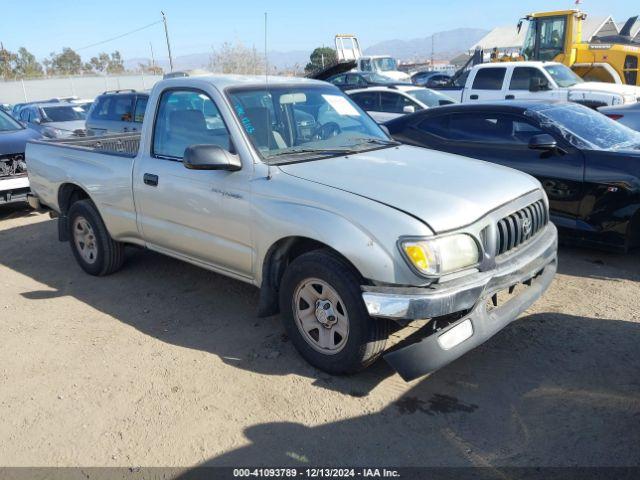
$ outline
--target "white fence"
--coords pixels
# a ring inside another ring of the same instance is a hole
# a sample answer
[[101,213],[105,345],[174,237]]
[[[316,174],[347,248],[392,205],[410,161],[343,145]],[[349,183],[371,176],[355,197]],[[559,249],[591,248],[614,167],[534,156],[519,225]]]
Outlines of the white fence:
[[45,100],[57,97],[75,96],[92,99],[99,94],[107,90],[128,89],[145,90],[150,88],[163,77],[157,75],[139,75],[99,76],[83,76],[59,78],[53,78],[0,82],[0,103],[7,103],[12,104],[30,101]]

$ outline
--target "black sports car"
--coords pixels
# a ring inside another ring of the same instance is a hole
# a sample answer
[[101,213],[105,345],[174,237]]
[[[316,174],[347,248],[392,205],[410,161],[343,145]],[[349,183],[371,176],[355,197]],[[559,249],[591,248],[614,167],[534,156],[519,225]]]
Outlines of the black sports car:
[[540,180],[549,198],[552,219],[565,238],[594,246],[603,246],[623,251],[640,245],[640,134],[587,107],[571,103],[544,103],[529,101],[461,104],[430,109],[389,121],[385,124],[394,138],[404,143],[467,156],[511,167],[528,173]]

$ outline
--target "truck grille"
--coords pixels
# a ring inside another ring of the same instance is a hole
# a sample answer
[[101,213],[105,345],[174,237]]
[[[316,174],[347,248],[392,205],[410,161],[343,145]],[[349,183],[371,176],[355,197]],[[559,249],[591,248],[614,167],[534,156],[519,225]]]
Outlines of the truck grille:
[[501,255],[519,246],[528,241],[535,236],[548,224],[549,218],[547,209],[543,201],[540,200],[500,220],[497,225],[498,231],[497,251],[496,255]]
[[0,177],[11,177],[15,176],[26,175],[26,165],[23,153],[19,153],[14,154],[0,155]]

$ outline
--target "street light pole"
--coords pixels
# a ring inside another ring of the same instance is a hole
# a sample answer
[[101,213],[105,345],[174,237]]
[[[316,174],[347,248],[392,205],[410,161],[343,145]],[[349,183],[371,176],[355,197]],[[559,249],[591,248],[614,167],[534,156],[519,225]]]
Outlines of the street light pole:
[[173,61],[170,44],[169,37],[167,22],[166,16],[162,10],[161,12],[162,16],[164,25],[166,39],[169,58],[170,67],[170,71],[173,71],[174,65],[173,66]]

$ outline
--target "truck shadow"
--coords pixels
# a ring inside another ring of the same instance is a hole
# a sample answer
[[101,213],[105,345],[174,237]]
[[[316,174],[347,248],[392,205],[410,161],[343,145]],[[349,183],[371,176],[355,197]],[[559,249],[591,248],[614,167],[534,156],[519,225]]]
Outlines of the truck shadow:
[[26,202],[15,202],[17,203],[0,204],[0,221],[14,218],[36,216],[39,214],[32,210]]
[[294,374],[313,378],[316,386],[355,396],[365,396],[385,378],[394,373],[384,362],[379,362],[362,374],[352,377],[333,377],[317,370],[301,359],[286,336],[279,317],[257,318],[258,290],[254,287],[153,252],[134,248],[128,249],[125,267],[114,275],[98,278],[85,274],[75,262],[68,244],[57,242],[57,229],[55,221],[44,221],[23,226],[0,230],[0,264],[30,278],[43,285],[40,289],[22,293],[25,298],[35,301],[70,296],[133,327],[146,334],[168,343],[215,354],[229,365],[267,375],[283,375]]
[[[463,471],[465,478],[523,478],[522,472],[511,475],[505,467],[639,466],[637,447],[640,443],[640,429],[635,427],[640,420],[640,356],[636,355],[640,334],[639,323],[546,313],[528,316],[515,323],[482,346],[424,380],[378,412],[317,426],[283,422],[253,425],[244,430],[248,445],[209,459],[199,466],[370,466],[489,467],[480,472]],[[565,471],[553,477],[542,472],[530,472],[532,478],[567,478]],[[454,472],[445,472],[440,478],[458,478]],[[196,468],[181,478],[198,478],[189,474],[203,472]],[[415,478],[428,478],[423,472]]]
[[[394,372],[382,361],[359,375],[348,377],[333,377],[316,370],[299,357],[285,335],[278,316],[262,319],[255,316],[259,293],[254,287],[148,251],[130,249],[123,271],[109,277],[97,278],[86,275],[75,262],[67,244],[58,243],[55,221],[45,221],[0,231],[0,264],[43,285],[40,289],[22,293],[24,297],[34,301],[70,296],[135,328],[141,332],[167,343],[208,352],[220,357],[228,365],[265,375],[299,375],[314,379],[314,385],[355,397],[364,397]],[[586,326],[590,328],[597,354],[593,358],[603,360],[603,366],[589,360],[589,369],[595,371],[614,366],[615,351],[607,358],[605,352],[618,339],[617,351],[620,355],[637,349],[639,343],[637,325],[621,322],[585,319],[548,314],[515,323],[487,344],[431,377],[424,388],[432,393],[406,396],[403,410],[420,415],[425,408],[431,410],[433,395],[438,394],[460,398],[463,405],[480,404],[464,395],[449,394],[447,384],[459,382],[482,386],[488,381],[503,394],[505,389],[504,379],[508,378],[522,391],[532,384],[522,372],[513,372],[517,377],[492,371],[491,356],[514,356],[513,361],[517,366],[520,355],[518,348],[524,342],[524,348],[540,347],[551,338],[562,354],[575,350],[585,356],[590,348],[581,336],[578,344],[573,334]],[[542,375],[558,375],[554,370],[571,368],[570,363],[556,366],[551,362],[544,363],[542,372],[532,371],[527,374],[538,381]],[[581,366],[580,381],[568,386],[580,389],[587,372]],[[475,379],[482,371],[486,367],[485,378],[481,381]],[[521,338],[523,329],[531,329],[532,333]],[[441,399],[442,408],[446,408],[448,399]],[[486,365],[478,370],[473,361]],[[536,358],[537,365],[547,360]]]

